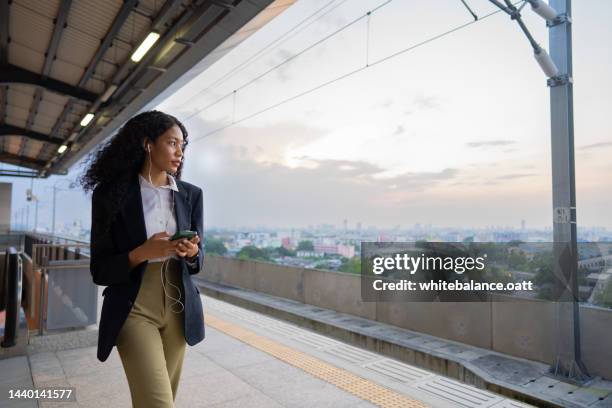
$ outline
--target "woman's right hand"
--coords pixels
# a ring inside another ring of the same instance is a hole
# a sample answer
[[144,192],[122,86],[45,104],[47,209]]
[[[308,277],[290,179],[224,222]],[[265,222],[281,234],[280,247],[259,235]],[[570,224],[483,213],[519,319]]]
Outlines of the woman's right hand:
[[171,241],[167,238],[171,235],[165,231],[163,232],[155,233],[146,241],[141,245],[130,252],[129,257],[130,261],[130,265],[132,268],[137,265],[146,260],[165,257],[175,253],[179,240]]

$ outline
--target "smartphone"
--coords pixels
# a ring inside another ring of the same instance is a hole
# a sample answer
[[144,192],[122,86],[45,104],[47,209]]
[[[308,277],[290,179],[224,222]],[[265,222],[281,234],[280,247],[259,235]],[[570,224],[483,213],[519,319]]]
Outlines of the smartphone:
[[177,231],[174,235],[169,238],[171,241],[179,239],[190,239],[197,235],[197,231],[184,230],[182,231]]

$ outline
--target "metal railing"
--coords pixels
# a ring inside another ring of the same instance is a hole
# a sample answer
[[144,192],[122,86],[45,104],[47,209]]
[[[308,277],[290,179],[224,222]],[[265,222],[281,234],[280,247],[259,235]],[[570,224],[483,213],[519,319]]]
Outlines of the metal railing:
[[[89,256],[89,242],[82,240],[54,235],[41,233],[33,233],[29,232],[24,234],[25,239],[24,240],[25,252],[33,257],[33,250],[32,245],[34,245],[33,241],[38,240],[45,241],[45,243],[52,244],[56,246],[75,247],[80,247],[83,249],[82,253]],[[64,253],[65,259],[67,256],[67,247]],[[79,259],[80,251],[79,252],[75,259]]]
[[20,253],[14,247],[6,248],[5,267],[4,271],[7,282],[6,288],[7,292],[6,301],[6,315],[4,332],[4,336],[1,347],[15,347],[18,330],[21,304],[23,269],[23,262]]
[[78,255],[78,248],[89,247],[89,244],[32,244],[32,259],[34,271],[39,267],[41,271],[40,291],[38,325],[39,323],[39,335],[44,335],[44,320],[46,285],[47,276],[49,270],[81,268],[89,266],[89,258],[80,259],[78,257],[73,260],[68,260],[56,261],[56,256],[50,256],[52,251],[62,248],[66,251],[68,247],[75,248],[75,256]]
[[2,233],[0,236],[0,250],[4,251],[5,250],[11,247],[15,247],[18,251],[24,249],[24,243],[25,235],[22,233],[9,232],[11,233]]

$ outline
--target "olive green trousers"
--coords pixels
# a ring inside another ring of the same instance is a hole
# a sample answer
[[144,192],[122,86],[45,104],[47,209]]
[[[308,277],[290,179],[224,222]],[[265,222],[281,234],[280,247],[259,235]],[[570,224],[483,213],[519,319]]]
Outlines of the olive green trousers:
[[[166,291],[162,285],[162,262],[149,262],[143,273],[141,285],[136,299],[128,316],[117,337],[116,344],[128,381],[133,408],[167,408],[174,407],[186,346],[184,335],[184,297],[180,264],[177,260],[172,259],[166,262],[164,280]],[[180,300],[182,305],[164,294]],[[171,286],[170,282],[178,287]]]

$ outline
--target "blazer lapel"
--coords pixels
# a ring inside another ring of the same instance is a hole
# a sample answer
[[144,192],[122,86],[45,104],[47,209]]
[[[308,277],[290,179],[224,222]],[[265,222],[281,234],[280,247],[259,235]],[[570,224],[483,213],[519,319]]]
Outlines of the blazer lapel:
[[176,180],[177,187],[179,191],[178,192],[171,190],[174,195],[175,210],[177,226],[177,231],[187,230],[190,229],[190,221],[189,223],[190,215],[189,213],[190,209],[190,203],[188,195],[185,189],[180,180]]
[[140,185],[138,179],[138,174],[130,181],[121,210],[124,220],[128,226],[127,231],[128,231],[130,246],[134,247],[141,244],[147,240],[146,229],[142,201],[142,197],[140,191]]

